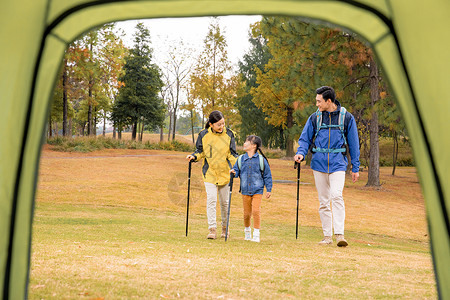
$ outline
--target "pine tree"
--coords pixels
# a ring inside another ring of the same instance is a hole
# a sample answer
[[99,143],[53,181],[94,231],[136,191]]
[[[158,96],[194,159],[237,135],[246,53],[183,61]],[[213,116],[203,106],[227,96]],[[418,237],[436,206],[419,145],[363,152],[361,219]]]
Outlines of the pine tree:
[[119,79],[124,85],[120,87],[118,96],[113,108],[112,119],[119,125],[132,125],[132,139],[136,140],[138,124],[147,126],[152,129],[161,125],[164,119],[164,107],[163,102],[158,93],[163,85],[159,69],[156,65],[151,63],[152,55],[152,51],[150,47],[150,35],[149,30],[141,23],[137,23],[134,38],[134,47],[130,50],[129,55],[125,57],[124,73]]

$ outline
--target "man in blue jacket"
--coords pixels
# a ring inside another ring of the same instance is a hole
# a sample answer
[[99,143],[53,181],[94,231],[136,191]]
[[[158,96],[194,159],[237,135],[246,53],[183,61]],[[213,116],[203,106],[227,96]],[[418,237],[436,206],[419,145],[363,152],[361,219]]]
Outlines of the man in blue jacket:
[[345,172],[348,164],[347,151],[350,153],[352,168],[352,179],[355,183],[359,177],[360,157],[358,131],[354,117],[342,107],[335,97],[335,92],[332,87],[324,86],[316,89],[316,105],[319,109],[310,116],[298,141],[299,145],[294,160],[300,163],[306,156],[310,148],[313,154],[311,163],[320,204],[319,213],[322,224],[324,239],[318,244],[323,245],[332,244],[333,228],[336,239],[337,246],[344,247],[348,245],[344,237],[345,206],[342,194],[345,181]]

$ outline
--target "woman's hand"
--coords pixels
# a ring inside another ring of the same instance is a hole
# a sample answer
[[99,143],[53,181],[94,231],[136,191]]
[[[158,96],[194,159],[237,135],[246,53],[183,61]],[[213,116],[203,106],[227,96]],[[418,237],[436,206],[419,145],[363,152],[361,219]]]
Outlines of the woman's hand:
[[194,160],[195,160],[195,156],[191,155],[187,155],[186,159],[189,161]]
[[231,173],[235,175],[236,173],[237,172],[233,169],[230,169],[230,175]]
[[271,197],[271,192],[266,192],[266,197],[267,199]]

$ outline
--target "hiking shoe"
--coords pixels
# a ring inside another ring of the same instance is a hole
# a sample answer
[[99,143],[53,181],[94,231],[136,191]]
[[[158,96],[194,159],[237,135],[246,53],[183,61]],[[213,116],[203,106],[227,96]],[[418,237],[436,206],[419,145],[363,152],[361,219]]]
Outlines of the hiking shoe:
[[322,245],[328,245],[332,244],[332,240],[331,236],[326,236],[317,244]]
[[[225,238],[226,234],[226,226],[222,226],[222,229],[221,238]],[[227,240],[230,236],[230,228],[228,228],[228,233]]]
[[209,230],[209,234],[207,235],[207,239],[216,239],[216,228],[210,228]]
[[251,230],[252,229],[244,229],[245,236],[244,240],[248,241],[252,239]]
[[340,247],[346,247],[348,244],[349,243],[345,240],[344,235],[340,234],[336,234],[335,237],[336,235],[337,246]]
[[258,242],[259,244],[260,240],[260,233],[258,232],[253,232],[253,238],[250,240],[253,242]]

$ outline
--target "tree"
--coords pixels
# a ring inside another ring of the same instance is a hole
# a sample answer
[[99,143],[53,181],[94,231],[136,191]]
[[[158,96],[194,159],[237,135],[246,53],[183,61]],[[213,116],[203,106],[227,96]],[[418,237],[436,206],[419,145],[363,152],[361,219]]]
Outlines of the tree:
[[230,73],[231,71],[231,65],[227,57],[227,43],[225,38],[221,31],[217,18],[213,18],[209,26],[207,35],[204,41],[204,48],[197,61],[190,79],[192,97],[201,101],[202,111],[203,117],[213,110],[219,107],[227,116],[227,121],[233,118],[233,106],[236,96],[237,78],[233,78]]
[[379,80],[378,67],[372,55],[370,62],[370,87],[371,109],[370,136],[370,148],[369,169],[367,186],[380,186],[379,175],[379,144],[378,133],[379,135],[378,113],[375,107],[378,101],[380,96],[379,87]]
[[63,63],[63,69],[61,75],[61,85],[57,85],[63,90],[61,91],[63,115],[62,120],[63,135],[72,135],[72,118],[80,127],[80,133],[84,134],[86,123],[88,134],[95,134],[97,118],[101,116],[105,122],[110,109],[111,103],[120,84],[117,79],[122,69],[124,52],[126,50],[123,44],[120,33],[116,34],[114,24],[107,24],[98,29],[93,30],[86,35],[69,45],[66,51]]
[[264,67],[272,57],[267,46],[267,40],[261,35],[261,22],[257,22],[251,26],[249,34],[249,41],[251,45],[250,51],[243,56],[243,60],[238,62],[240,79],[243,83],[242,88],[238,94],[238,99],[236,105],[242,120],[246,120],[240,126],[240,134],[242,139],[251,134],[255,134],[261,137],[264,146],[278,147],[285,148],[283,137],[283,130],[281,126],[274,126],[269,124],[267,120],[269,118],[263,110],[255,105],[251,89],[258,87],[256,69],[264,70]]
[[[191,88],[190,83],[189,81],[188,83],[185,87],[186,93],[186,102],[182,107],[182,109],[188,110],[190,113],[190,118],[192,142],[195,143],[194,130],[194,125],[198,123],[201,118],[195,110],[195,109],[198,104],[196,100],[192,95],[190,92]],[[202,125],[203,124],[198,124],[198,126]]]
[[151,63],[152,55],[152,51],[150,47],[150,35],[149,30],[141,23],[136,24],[136,31],[134,35],[134,46],[125,58],[124,73],[119,79],[124,85],[119,88],[119,93],[113,109],[112,119],[118,124],[132,125],[132,139],[136,140],[138,124],[145,125],[150,128],[154,128],[162,124],[164,117],[164,105],[159,93],[163,84],[159,69],[156,65]]
[[313,54],[309,50],[308,45],[317,35],[318,29],[309,24],[291,18],[281,17],[264,17],[261,23],[261,35],[268,40],[267,44],[271,57],[264,68],[256,68],[257,80],[257,87],[253,88],[251,92],[254,103],[266,113],[268,124],[283,128],[286,138],[286,156],[290,157],[294,156],[294,137],[299,136],[300,130],[294,119],[294,113],[295,109],[307,110],[312,96],[309,87],[314,86],[315,72]]
[[169,102],[171,106],[169,109],[172,115],[171,120],[173,120],[172,129],[172,140],[175,139],[177,116],[178,107],[179,107],[182,95],[183,88],[185,87],[191,71],[192,63],[189,59],[192,55],[193,50],[190,48],[184,45],[183,41],[180,41],[177,46],[172,47],[168,52],[168,57],[165,63],[164,81],[167,88],[168,96],[171,98]]

